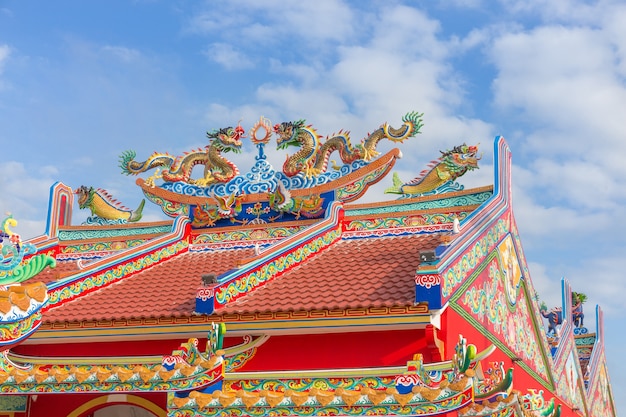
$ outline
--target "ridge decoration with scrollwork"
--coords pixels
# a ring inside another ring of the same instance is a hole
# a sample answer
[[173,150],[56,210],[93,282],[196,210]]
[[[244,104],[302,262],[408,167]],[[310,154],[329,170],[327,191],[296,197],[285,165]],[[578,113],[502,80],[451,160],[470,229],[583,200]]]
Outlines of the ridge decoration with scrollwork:
[[453,360],[434,364],[424,364],[419,354],[404,367],[393,368],[401,374],[385,374],[386,368],[377,369],[375,375],[327,377],[289,376],[266,379],[261,371],[258,378],[247,376],[256,373],[245,373],[238,379],[236,373],[227,376],[222,389],[210,393],[192,392],[187,399],[172,395],[168,397],[169,416],[199,416],[208,417],[230,415],[272,416],[279,415],[318,416],[326,415],[349,416],[365,415],[384,416],[434,415],[458,410],[470,404],[474,396],[473,391],[475,377],[474,366],[493,351],[493,347],[477,354],[474,346],[469,344],[461,337],[456,347]]
[[[86,393],[115,392],[157,392],[190,391],[221,383],[224,375],[224,364],[221,347],[224,329],[221,323],[209,332],[209,342],[205,353],[198,351],[198,339],[193,338],[184,343],[170,355],[149,357],[63,358],[37,358],[36,362],[30,363],[11,357],[6,350],[0,360],[0,393],[9,394],[78,392]],[[214,330],[218,326],[221,330]]]

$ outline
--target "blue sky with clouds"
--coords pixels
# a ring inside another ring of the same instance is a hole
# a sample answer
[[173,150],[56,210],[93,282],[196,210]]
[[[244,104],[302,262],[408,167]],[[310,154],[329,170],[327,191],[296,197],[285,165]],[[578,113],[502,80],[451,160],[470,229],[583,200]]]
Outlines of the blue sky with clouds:
[[[133,148],[140,159],[155,151],[177,154],[205,145],[205,131],[241,122],[248,130],[261,114],[275,122],[305,118],[324,135],[348,128],[356,141],[385,121],[397,125],[408,110],[425,112],[423,135],[402,145],[404,157],[396,166],[402,178],[410,179],[440,151],[464,142],[480,143],[485,155],[481,169],[461,179],[467,187],[492,183],[492,142],[495,135],[505,135],[513,152],[514,209],[534,282],[541,298],[556,305],[561,276],[568,277],[575,290],[588,293],[587,324],[592,324],[592,305],[599,304],[605,309],[607,353],[615,395],[626,389],[626,367],[623,363],[626,280],[621,266],[626,258],[625,159],[626,58],[626,5],[618,1],[535,0],[384,1],[149,1],[0,1],[0,174],[1,212],[11,211],[20,222],[16,232],[29,237],[43,232],[50,184],[59,180],[75,188],[83,184],[105,188],[126,205],[135,206],[143,196],[131,177],[123,176],[116,163],[121,152]],[[235,161],[242,171],[252,163],[253,150],[249,146]],[[147,221],[164,217],[157,208],[146,208]],[[386,182],[365,197],[379,200]],[[286,155],[274,152],[272,162],[280,167]],[[626,400],[617,394],[617,409],[626,409]],[[77,212],[74,221],[81,222],[88,213]]]

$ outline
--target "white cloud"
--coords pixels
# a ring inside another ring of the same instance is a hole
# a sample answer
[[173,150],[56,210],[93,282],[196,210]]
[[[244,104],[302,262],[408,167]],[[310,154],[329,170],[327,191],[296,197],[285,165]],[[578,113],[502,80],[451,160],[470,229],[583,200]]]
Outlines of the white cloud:
[[10,52],[10,49],[8,45],[4,44],[5,45],[0,45],[0,74],[1,72],[4,64],[9,56]]
[[45,205],[50,186],[54,183],[53,177],[49,176],[55,171],[49,167],[44,167],[36,172],[28,172],[23,163],[11,161],[0,162],[0,193],[3,197],[0,201],[0,216],[4,217],[4,213],[11,213],[18,222],[18,226],[13,230],[24,238],[37,236],[43,233],[45,226],[45,218],[36,216],[41,215],[33,204],[36,200]]
[[115,57],[120,60],[124,62],[131,62],[141,58],[141,54],[138,50],[126,47],[120,46],[115,46],[107,45],[102,47],[102,51]]
[[225,68],[230,70],[239,69],[244,69],[253,67],[253,63],[251,59],[247,57],[241,52],[237,50],[231,45],[223,43],[212,43],[204,53],[209,59],[219,64]]
[[260,45],[267,47],[275,42],[277,38],[291,37],[305,42],[309,47],[318,46],[326,42],[340,42],[354,35],[352,23],[356,20],[352,10],[340,0],[325,0],[313,2],[288,2],[273,0],[254,2],[239,0],[221,4],[210,3],[206,9],[192,16],[188,24],[187,32],[198,34],[209,34],[217,36],[225,42],[240,42],[245,45]]
[[562,21],[572,23],[590,23],[597,19],[602,8],[613,2],[609,1],[592,2],[596,4],[591,4],[584,0],[500,0],[500,2],[508,12],[514,15],[526,14],[538,16],[545,21],[551,22],[556,21]]
[[[11,51],[8,45],[4,44],[5,45],[0,45],[0,76],[2,76],[4,66],[9,57]],[[1,77],[0,79],[0,91],[3,89],[4,83]]]

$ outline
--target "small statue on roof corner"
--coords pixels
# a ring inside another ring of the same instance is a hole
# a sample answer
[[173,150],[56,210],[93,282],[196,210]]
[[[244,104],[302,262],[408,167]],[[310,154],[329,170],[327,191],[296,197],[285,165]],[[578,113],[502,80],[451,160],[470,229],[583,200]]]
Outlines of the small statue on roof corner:
[[[478,145],[470,145],[463,144],[446,151],[441,151],[441,157],[430,162],[427,168],[420,173],[417,177],[408,182],[403,183],[396,171],[393,174],[393,186],[386,189],[384,193],[402,194],[403,196],[414,197],[429,194],[436,194],[448,190],[444,187],[451,185],[458,178],[468,172],[478,168],[478,161],[483,157],[478,155]],[[459,185],[460,189],[464,189]]]
[[116,224],[130,222],[137,222],[142,218],[142,214],[145,202],[143,198],[136,210],[132,210],[123,206],[109,195],[107,191],[99,188],[89,187],[83,185],[73,191],[78,197],[79,209],[89,209],[93,217],[87,218],[87,224]]

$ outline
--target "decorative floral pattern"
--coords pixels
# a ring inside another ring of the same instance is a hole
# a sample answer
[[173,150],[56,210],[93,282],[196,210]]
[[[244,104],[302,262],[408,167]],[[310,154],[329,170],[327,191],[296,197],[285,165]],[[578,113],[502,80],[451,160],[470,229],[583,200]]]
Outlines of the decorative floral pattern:
[[439,224],[445,224],[452,223],[455,217],[462,220],[468,216],[470,212],[466,211],[456,211],[458,212],[446,213],[422,214],[393,217],[353,220],[346,224],[345,231],[351,231],[372,230],[382,228],[412,227]]
[[502,238],[508,231],[508,220],[503,217],[498,220],[494,226],[490,229],[479,239],[462,255],[457,259],[455,264],[451,265],[443,275],[442,296],[446,300],[463,281],[488,255]]
[[256,229],[242,229],[229,231],[210,233],[202,233],[193,238],[193,244],[201,245],[202,244],[217,244],[227,242],[242,242],[254,240],[262,240],[284,238],[292,235],[306,228],[308,226],[303,225],[301,226],[279,227]]
[[534,328],[528,308],[528,303],[524,291],[519,291],[517,301],[514,306],[510,306],[506,299],[503,273],[498,261],[498,258],[494,256],[487,266],[459,300],[459,304],[464,307],[477,321],[485,327],[488,332],[496,337],[527,363],[541,377],[545,380],[547,379],[547,367],[534,333],[527,330]]
[[491,198],[493,194],[490,190],[482,192],[453,196],[448,196],[444,195],[438,198],[426,201],[408,202],[404,204],[389,204],[375,208],[351,209],[346,211],[346,216],[353,216],[370,215],[417,211],[421,211],[431,209],[435,209],[457,207],[465,207],[479,205]]

